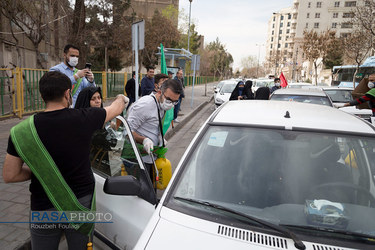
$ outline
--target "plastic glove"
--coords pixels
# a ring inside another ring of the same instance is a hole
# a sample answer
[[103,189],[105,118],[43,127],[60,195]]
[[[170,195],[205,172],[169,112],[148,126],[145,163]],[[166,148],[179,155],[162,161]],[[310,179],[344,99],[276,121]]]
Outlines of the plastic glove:
[[168,144],[167,140],[164,139],[164,146],[167,146],[167,142]]
[[149,155],[151,152],[151,150],[153,150],[154,145],[151,139],[147,138],[146,137],[143,141],[143,144],[144,148]]

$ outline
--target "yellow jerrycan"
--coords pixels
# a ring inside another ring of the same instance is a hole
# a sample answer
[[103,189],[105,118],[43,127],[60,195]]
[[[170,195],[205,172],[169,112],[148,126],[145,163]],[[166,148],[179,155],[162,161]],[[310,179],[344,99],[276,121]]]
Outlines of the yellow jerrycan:
[[171,163],[168,159],[164,158],[158,158],[155,160],[155,164],[159,173],[159,179],[157,182],[157,189],[162,190],[164,190],[167,186],[172,176],[172,170]]

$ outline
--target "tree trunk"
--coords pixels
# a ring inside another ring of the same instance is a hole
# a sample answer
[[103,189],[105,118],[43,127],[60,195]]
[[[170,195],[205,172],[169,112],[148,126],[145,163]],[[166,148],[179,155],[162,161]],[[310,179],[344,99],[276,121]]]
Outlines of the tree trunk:
[[[54,55],[57,60],[58,62],[60,58],[60,53],[61,53],[60,49],[59,38],[60,38],[59,31],[59,21],[55,21],[53,24],[54,32],[53,30],[54,38]],[[53,16],[55,20],[59,18],[59,10],[58,12],[59,5],[59,1],[61,0],[54,0],[53,5]]]
[[85,22],[86,16],[84,0],[76,0],[74,9],[72,26],[71,27],[71,31],[68,40],[69,43],[74,45],[80,48],[80,57],[84,60],[80,60],[79,63],[78,67],[81,68],[84,66],[86,55],[86,49],[84,45],[85,37]]
[[314,65],[315,75],[315,84],[317,87],[317,66],[318,68],[316,61],[314,61]]

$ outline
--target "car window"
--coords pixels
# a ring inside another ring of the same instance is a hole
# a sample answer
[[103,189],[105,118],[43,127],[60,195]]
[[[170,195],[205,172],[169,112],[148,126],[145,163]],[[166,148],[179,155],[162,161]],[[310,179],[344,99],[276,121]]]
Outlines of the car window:
[[321,96],[317,96],[297,95],[289,95],[279,94],[275,94],[271,96],[271,100],[284,101],[293,101],[307,103],[324,105],[328,106],[332,106],[332,105],[328,97]]
[[333,102],[349,102],[353,100],[353,98],[350,90],[325,90],[326,94],[330,97]]
[[92,168],[97,172],[105,176],[110,176],[131,175],[139,179],[140,169],[140,164],[138,158],[137,160],[138,149],[132,146],[133,138],[129,136],[129,128],[118,119],[114,119],[106,124],[104,128],[96,131],[93,137],[90,152],[90,159]]
[[231,93],[234,89],[236,86],[236,84],[224,84],[221,89],[220,91],[223,93]]
[[[316,226],[324,228],[344,228],[349,232],[358,232],[375,235],[375,224],[368,223],[364,217],[374,213],[374,203],[375,192],[373,188],[375,139],[348,135],[339,135],[328,133],[304,132],[241,127],[219,126],[210,126],[206,131],[187,160],[182,166],[182,173],[177,177],[176,184],[168,202],[173,208],[199,216],[206,212],[210,215],[204,218],[218,217],[212,216],[213,210],[206,211],[199,205],[186,205],[173,197],[180,197],[214,203],[246,214],[264,219],[272,223],[305,226]],[[314,214],[317,210],[311,209],[312,205],[316,200],[316,204],[335,204],[335,207],[342,208],[334,220],[329,214]],[[192,206],[200,212],[186,209],[186,206]]]

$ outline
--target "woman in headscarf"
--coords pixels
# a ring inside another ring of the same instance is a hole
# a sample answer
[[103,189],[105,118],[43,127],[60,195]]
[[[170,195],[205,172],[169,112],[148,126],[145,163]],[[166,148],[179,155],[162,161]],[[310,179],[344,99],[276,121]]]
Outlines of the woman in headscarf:
[[[229,100],[240,100],[249,99],[253,99],[251,95],[252,94],[251,90],[252,82],[250,81],[251,82],[250,89],[249,88],[249,84],[248,84],[246,89],[245,85],[243,81],[239,81],[234,90],[232,92]],[[248,80],[247,82],[249,82]]]
[[254,93],[252,91],[252,86],[253,82],[251,80],[247,80],[245,83],[245,88],[244,86],[245,95],[248,97],[245,99],[254,99]]
[[269,100],[270,90],[268,87],[262,87],[258,88],[255,94],[255,99],[260,100]]
[[101,108],[103,107],[102,98],[101,88],[99,87],[85,87],[79,94],[76,101],[74,108],[80,108],[97,107]]

